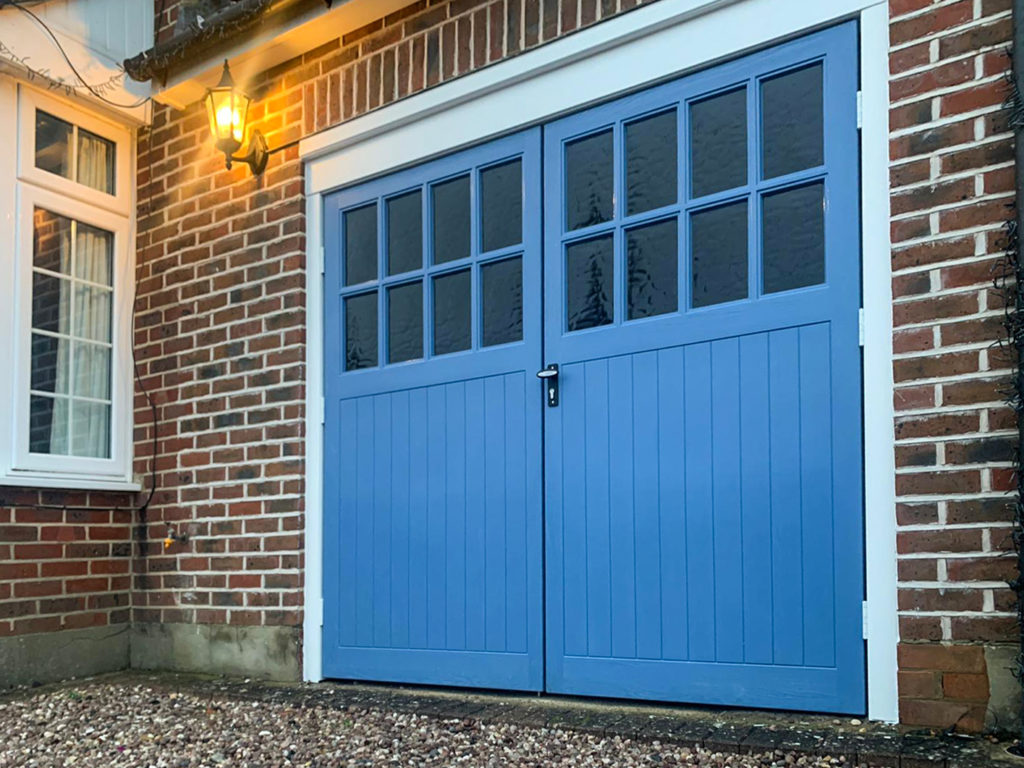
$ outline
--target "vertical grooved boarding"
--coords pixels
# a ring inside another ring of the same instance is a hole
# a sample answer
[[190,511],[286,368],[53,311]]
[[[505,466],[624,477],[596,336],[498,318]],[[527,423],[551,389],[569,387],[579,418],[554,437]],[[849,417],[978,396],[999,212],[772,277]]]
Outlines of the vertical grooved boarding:
[[346,486],[356,491],[342,496],[336,508],[341,524],[338,544],[344,577],[333,595],[341,608],[340,641],[343,646],[524,653],[526,649],[527,603],[526,550],[526,431],[522,416],[528,380],[522,372],[343,400],[339,418],[341,473]]
[[[563,466],[565,541],[560,567],[565,584],[564,639],[567,654],[594,657],[679,660],[830,667],[835,663],[833,584],[819,577],[833,573],[831,386],[829,324],[823,323],[566,366],[560,420],[566,444],[583,446]],[[822,620],[802,621],[805,614]]]

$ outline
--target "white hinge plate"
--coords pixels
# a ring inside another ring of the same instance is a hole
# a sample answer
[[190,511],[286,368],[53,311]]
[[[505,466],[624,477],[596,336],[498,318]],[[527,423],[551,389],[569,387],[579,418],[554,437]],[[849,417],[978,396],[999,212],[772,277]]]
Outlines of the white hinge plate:
[[326,266],[325,254],[325,250],[324,246],[320,246],[319,250],[320,268],[320,272],[322,276],[325,275]]
[[862,638],[866,640],[868,637],[869,624],[868,613],[868,601],[862,601]]
[[858,336],[859,346],[863,347],[865,344],[865,322],[864,309],[860,308],[858,311]]
[[318,612],[319,610],[318,623],[321,628],[324,626],[324,599],[320,597],[319,601]]
[[863,125],[863,95],[862,91],[858,91],[856,97],[856,104],[857,126],[858,129],[862,129]]
[[325,425],[326,411],[326,399],[322,396],[320,399],[320,417],[321,425]]

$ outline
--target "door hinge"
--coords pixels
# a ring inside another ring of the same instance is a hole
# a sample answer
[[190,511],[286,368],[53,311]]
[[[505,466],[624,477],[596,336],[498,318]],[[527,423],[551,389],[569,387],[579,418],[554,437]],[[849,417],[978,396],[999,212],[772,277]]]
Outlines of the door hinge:
[[325,425],[326,415],[326,400],[324,396],[321,396],[320,401],[320,421],[322,426]]
[[865,599],[862,603],[862,638],[866,640],[869,636],[869,624],[868,603]]
[[856,117],[858,130],[863,129],[863,91],[858,90],[856,97]]
[[320,268],[320,272],[321,276],[325,276],[326,267],[325,250],[324,246],[320,246],[319,249]]
[[321,597],[318,602],[318,623],[321,628],[324,626],[324,598]]
[[864,309],[861,307],[858,311],[858,342],[860,347],[864,347],[865,343],[865,320]]

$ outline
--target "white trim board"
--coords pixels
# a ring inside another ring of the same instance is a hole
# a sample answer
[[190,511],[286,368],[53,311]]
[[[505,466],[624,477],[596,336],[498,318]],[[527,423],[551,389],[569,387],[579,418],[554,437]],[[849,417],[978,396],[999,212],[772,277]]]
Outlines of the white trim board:
[[308,195],[306,202],[307,256],[306,261],[306,430],[305,495],[304,600],[302,656],[304,681],[322,680],[323,530],[323,344],[323,270],[322,195]]
[[302,140],[299,154],[307,163],[306,182],[310,288],[307,293],[308,359],[307,412],[316,418],[308,424],[304,670],[306,680],[321,680],[322,526],[321,470],[323,445],[320,417],[322,391],[322,293],[320,282],[322,193],[578,110],[586,106],[845,19],[861,20],[861,72],[864,106],[862,141],[862,216],[864,316],[865,474],[874,479],[865,486],[868,666],[868,714],[871,719],[894,722],[898,719],[896,646],[898,641],[895,536],[895,510],[888,184],[888,11],[884,0],[831,0],[819,4],[800,0],[662,0]]
[[888,72],[889,17],[887,3],[869,7],[860,15],[862,119],[861,148],[862,285],[864,314],[863,371],[865,478],[865,538],[867,608],[866,619],[869,717],[877,720],[898,721],[897,659],[898,623],[894,434],[891,261],[888,141],[889,109]]

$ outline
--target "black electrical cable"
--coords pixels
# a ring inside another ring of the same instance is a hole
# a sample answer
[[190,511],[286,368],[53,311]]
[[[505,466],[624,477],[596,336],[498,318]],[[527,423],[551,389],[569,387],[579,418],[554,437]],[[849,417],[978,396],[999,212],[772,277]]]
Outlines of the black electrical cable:
[[146,97],[132,104],[122,104],[107,98],[96,90],[94,86],[88,84],[69,57],[56,35],[45,22],[31,10],[15,0],[0,0],[0,9],[7,7],[12,7],[28,15],[44,30],[58,50],[72,72],[84,88],[90,92],[94,97],[113,107],[124,109],[132,109],[142,106],[150,101],[153,97]]
[[298,139],[294,140],[281,145],[273,149],[267,151],[267,155],[272,155],[288,149],[293,147],[299,145],[305,137]]
[[[1024,233],[1024,106],[1021,90],[1024,85],[1024,0],[1012,0],[1012,16],[1010,125],[1015,137],[1015,154],[1014,158],[1016,203],[1013,218],[1009,226],[1009,269],[1003,283],[1011,292],[1007,299],[1007,328],[1012,351],[1017,356],[1011,401],[1016,410],[1018,438],[1015,457],[1016,491],[1013,539],[1017,552],[1017,574],[1012,586],[1017,595],[1018,631],[1017,679],[1019,683],[1024,677],[1024,470],[1024,371],[1024,364],[1021,359],[1024,355],[1024,263],[1021,251],[1021,238]],[[1018,741],[1010,751],[1017,756],[1024,756],[1024,717],[1018,721]],[[1024,702],[1024,687],[1019,701]]]

